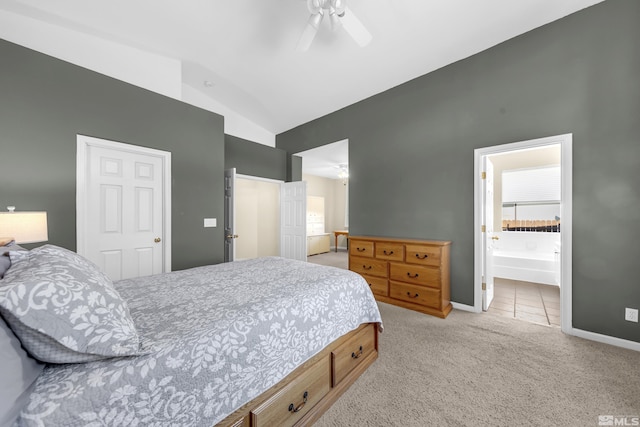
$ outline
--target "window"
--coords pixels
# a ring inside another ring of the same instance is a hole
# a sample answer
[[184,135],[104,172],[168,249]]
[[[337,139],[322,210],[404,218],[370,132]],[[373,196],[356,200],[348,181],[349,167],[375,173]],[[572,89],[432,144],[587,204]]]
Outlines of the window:
[[502,231],[536,231],[559,232],[560,228],[561,179],[559,165],[533,168],[502,171]]

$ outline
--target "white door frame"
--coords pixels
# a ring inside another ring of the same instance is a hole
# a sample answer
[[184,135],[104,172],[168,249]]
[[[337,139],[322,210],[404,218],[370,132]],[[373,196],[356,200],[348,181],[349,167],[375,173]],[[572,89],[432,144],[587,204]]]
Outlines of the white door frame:
[[483,156],[497,154],[511,151],[535,148],[551,145],[560,144],[561,148],[561,198],[562,198],[560,215],[562,223],[561,234],[561,290],[560,294],[561,312],[561,330],[565,333],[573,335],[572,316],[572,133],[482,148],[474,150],[474,308],[474,312],[482,312],[482,259],[483,255],[482,222],[482,183],[481,177]]
[[86,156],[88,147],[91,146],[128,152],[136,154],[160,157],[162,161],[164,179],[163,184],[163,255],[163,272],[171,272],[171,260],[171,173],[171,156],[170,152],[113,141],[77,134],[76,174],[76,237],[77,253],[84,256],[86,252],[85,234],[86,218],[87,213],[85,207],[87,192],[87,172],[88,164]]

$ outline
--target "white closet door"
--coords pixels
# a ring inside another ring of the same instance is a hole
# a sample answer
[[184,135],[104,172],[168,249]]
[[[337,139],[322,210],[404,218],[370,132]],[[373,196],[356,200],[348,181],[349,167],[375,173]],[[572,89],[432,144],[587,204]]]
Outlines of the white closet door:
[[[95,263],[113,280],[117,280],[161,273],[171,269],[164,262],[166,234],[164,224],[165,189],[165,156],[171,153],[149,154],[148,149],[107,141],[95,143],[89,142],[84,149],[86,173],[83,185],[85,192],[81,200],[83,216],[80,222],[83,226],[79,234],[78,252]],[[88,142],[79,139],[79,144]]]
[[280,199],[281,207],[281,225],[280,254],[282,257],[306,261],[307,257],[306,230],[306,205],[307,201],[306,190],[306,182],[300,180],[299,182],[281,183],[281,195]]

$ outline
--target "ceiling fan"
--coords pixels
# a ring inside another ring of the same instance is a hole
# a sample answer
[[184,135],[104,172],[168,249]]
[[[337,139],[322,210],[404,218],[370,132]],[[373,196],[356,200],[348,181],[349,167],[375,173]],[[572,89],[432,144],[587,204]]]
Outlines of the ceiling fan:
[[303,52],[308,50],[314,39],[318,31],[321,22],[326,14],[328,14],[332,30],[335,30],[341,26],[345,29],[350,36],[362,47],[366,46],[372,39],[372,36],[362,23],[346,5],[346,0],[307,0],[307,6],[311,14],[297,45],[296,50]]

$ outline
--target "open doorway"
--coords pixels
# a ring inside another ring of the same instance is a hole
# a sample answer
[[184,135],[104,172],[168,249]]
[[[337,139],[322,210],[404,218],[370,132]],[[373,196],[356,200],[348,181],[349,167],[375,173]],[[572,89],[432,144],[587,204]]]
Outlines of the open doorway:
[[303,180],[307,182],[308,205],[307,222],[308,260],[312,262],[320,262],[324,260],[335,266],[347,265],[348,209],[348,140],[346,139],[295,154],[302,157],[302,168]]
[[260,257],[280,255],[280,181],[237,174],[236,179],[235,197],[236,209],[236,250],[235,260],[251,259]]
[[513,317],[559,326],[566,332],[571,326],[571,134],[551,137],[484,148],[475,151],[476,184],[475,189],[475,310],[479,311],[496,310],[512,311]]

